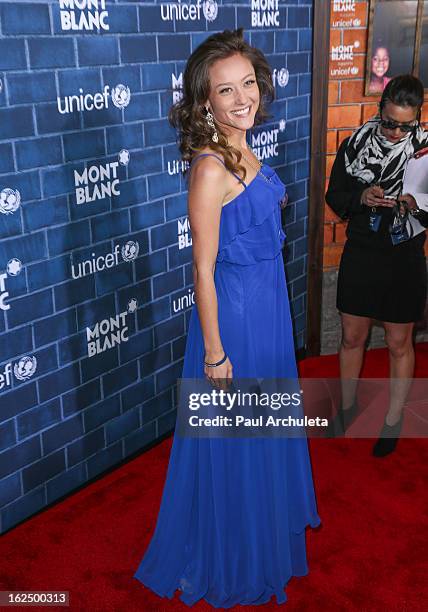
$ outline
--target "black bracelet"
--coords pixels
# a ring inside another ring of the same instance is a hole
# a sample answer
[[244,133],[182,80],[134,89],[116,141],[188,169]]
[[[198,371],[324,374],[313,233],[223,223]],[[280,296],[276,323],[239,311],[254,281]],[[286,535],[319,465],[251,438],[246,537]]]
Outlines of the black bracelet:
[[204,365],[210,367],[215,367],[220,365],[226,361],[227,357],[226,353],[225,352],[223,358],[219,361],[215,363],[208,363],[204,361]]

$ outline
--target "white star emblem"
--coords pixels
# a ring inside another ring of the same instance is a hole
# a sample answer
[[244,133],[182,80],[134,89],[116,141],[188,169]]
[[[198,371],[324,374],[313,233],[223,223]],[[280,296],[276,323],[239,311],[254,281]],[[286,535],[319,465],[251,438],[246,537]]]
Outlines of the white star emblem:
[[135,312],[136,311],[138,306],[138,300],[137,302],[136,298],[132,298],[128,303],[128,312],[131,313]]
[[130,154],[128,150],[124,149],[123,149],[119,152],[118,156],[118,160],[120,164],[124,166],[128,165],[128,164],[130,160]]
[[11,276],[16,276],[21,272],[22,268],[22,264],[20,260],[16,258],[12,258],[7,264],[7,273]]

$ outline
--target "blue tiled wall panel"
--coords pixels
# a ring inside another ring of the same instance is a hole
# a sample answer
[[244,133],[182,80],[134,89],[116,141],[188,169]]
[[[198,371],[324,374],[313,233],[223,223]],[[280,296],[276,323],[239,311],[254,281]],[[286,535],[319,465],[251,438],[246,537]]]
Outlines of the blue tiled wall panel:
[[[59,0],[0,1],[0,534],[134,453],[175,427],[176,380],[181,376],[191,306],[186,302],[193,289],[191,234],[187,224],[187,194],[174,130],[167,121],[168,110],[177,97],[186,58],[212,32],[244,26],[246,39],[265,53],[273,70],[276,98],[267,124],[254,129],[252,145],[263,159],[274,166],[288,189],[290,201],[282,217],[288,233],[284,256],[297,349],[305,344],[305,331],[312,28],[312,0],[280,0],[278,10],[251,10],[251,0],[217,0],[217,18],[207,22],[202,5],[190,0],[179,2],[116,0],[107,1],[104,21],[91,26],[97,15],[90,9],[62,12]],[[191,10],[191,18],[170,17],[185,3]]]

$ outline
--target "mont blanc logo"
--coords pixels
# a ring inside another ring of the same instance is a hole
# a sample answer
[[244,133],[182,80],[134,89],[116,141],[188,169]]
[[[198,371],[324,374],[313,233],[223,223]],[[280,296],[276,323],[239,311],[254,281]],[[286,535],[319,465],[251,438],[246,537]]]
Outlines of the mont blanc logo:
[[132,313],[136,312],[136,311],[138,307],[138,302],[136,298],[131,298],[128,303],[127,305],[127,309],[128,313],[132,314]]
[[5,273],[0,273],[0,309],[4,311],[5,311],[10,309],[10,305],[6,301],[9,296],[9,292],[6,289],[6,284],[7,274]]
[[10,188],[4,188],[0,193],[0,212],[4,214],[11,214],[15,212],[19,208],[21,201],[21,196],[19,190]]
[[62,114],[85,111],[100,110],[109,108],[109,98],[111,97],[113,104],[119,108],[124,108],[130,103],[131,93],[129,87],[122,84],[118,84],[110,90],[110,85],[104,86],[103,91],[94,93],[85,93],[80,87],[77,94],[65,96],[63,99],[59,96],[57,98],[57,104],[58,112]]
[[276,83],[281,87],[284,87],[288,84],[289,80],[289,73],[288,69],[284,67],[278,70],[279,69],[274,68],[272,72],[272,78],[273,84],[275,87]]
[[119,184],[117,169],[120,163],[116,161],[103,164],[87,167],[80,173],[74,169],[74,178],[76,202],[79,205],[114,196],[120,195]]
[[184,221],[178,220],[178,246],[179,250],[188,247],[192,245],[192,241],[190,231],[190,224],[187,216]]
[[124,149],[123,149],[119,152],[118,156],[118,160],[120,165],[126,166],[129,164],[130,158],[130,154],[128,150]]
[[251,27],[280,26],[279,0],[251,0]]
[[173,313],[177,313],[190,307],[195,303],[195,296],[193,288],[189,288],[185,293],[173,299],[172,304],[172,309]]
[[334,0],[333,3],[333,12],[355,12],[355,0]]
[[94,327],[86,327],[87,349],[89,358],[102,353],[122,343],[128,341],[128,330],[127,321],[128,309],[116,315],[106,318],[96,323]]
[[35,373],[37,366],[37,360],[35,356],[27,356],[27,355],[20,358],[18,362],[10,362],[6,363],[3,371],[0,371],[0,389],[11,386],[12,382],[12,370],[16,379],[22,381],[28,380]]
[[181,72],[178,76],[178,78],[173,72],[171,75],[171,82],[173,93],[173,104],[177,103],[178,102],[182,99],[183,95],[183,73]]
[[78,31],[109,30],[109,24],[107,23],[108,15],[106,8],[106,0],[59,0],[61,27],[62,31]]
[[16,258],[13,258],[8,261],[6,268],[6,273],[0,273],[0,309],[5,311],[10,309],[10,304],[8,304],[6,300],[9,298],[9,292],[6,287],[6,282],[9,276],[15,277],[19,275],[22,269],[22,264],[20,260]]
[[8,261],[6,268],[7,274],[11,276],[18,276],[20,273],[22,269],[22,262],[17,258],[13,258]]
[[121,109],[127,107],[129,104],[131,96],[130,88],[122,84],[117,84],[112,90],[111,95],[113,103],[116,107]]
[[182,173],[189,167],[189,163],[188,161],[180,160],[169,160],[167,166],[167,170],[169,175],[175,175],[177,174]]
[[137,258],[139,251],[139,244],[136,240],[135,242],[131,240],[125,243],[122,247],[121,251],[122,259],[127,262],[131,262]]
[[124,262],[132,262],[137,258],[139,251],[139,245],[138,241],[129,240],[121,247],[118,243],[111,252],[97,256],[93,253],[91,253],[91,257],[78,263],[77,265],[71,263],[72,278],[76,279],[117,266],[120,262],[119,257],[119,251]]
[[348,45],[343,45],[333,46],[331,52],[331,59],[335,61],[353,61],[354,57],[354,49],[359,47],[358,40],[354,44]]
[[216,19],[218,12],[217,0],[196,0],[193,2],[183,2],[179,0],[176,2],[165,2],[160,4],[161,19],[164,21],[197,21],[201,19],[201,6],[203,15],[207,21],[213,21]]
[[251,146],[259,160],[263,160],[268,158],[272,158],[278,156],[278,133],[281,131],[280,128],[275,128],[268,130],[263,130],[255,134],[252,134],[252,142]]

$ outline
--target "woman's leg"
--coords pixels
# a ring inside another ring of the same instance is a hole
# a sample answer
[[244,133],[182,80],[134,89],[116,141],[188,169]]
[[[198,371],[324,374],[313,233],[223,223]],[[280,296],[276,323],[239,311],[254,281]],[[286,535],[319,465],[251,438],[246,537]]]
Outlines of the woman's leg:
[[361,370],[364,354],[366,341],[370,330],[372,320],[368,317],[358,316],[345,313],[341,313],[342,329],[342,338],[339,351],[340,370],[342,393],[342,407],[345,411],[350,408],[354,402],[358,380]]
[[401,416],[402,411],[412,380],[414,374],[415,356],[413,344],[413,333],[414,323],[395,323],[385,322],[385,339],[389,350],[390,372],[390,405],[389,410],[386,416],[386,424],[393,425],[399,421]]

